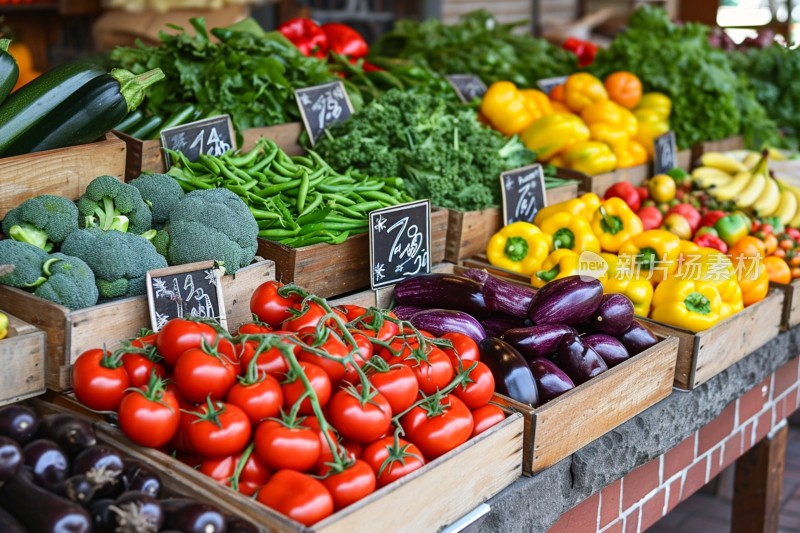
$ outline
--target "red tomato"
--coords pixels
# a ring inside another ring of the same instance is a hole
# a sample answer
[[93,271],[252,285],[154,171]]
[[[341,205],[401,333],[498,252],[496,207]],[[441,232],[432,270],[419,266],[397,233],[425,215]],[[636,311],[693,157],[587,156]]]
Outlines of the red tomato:
[[265,418],[277,417],[283,404],[283,391],[277,380],[270,375],[262,375],[261,380],[251,384],[240,382],[233,385],[228,393],[226,401],[241,408],[247,415],[253,426]]
[[359,458],[362,452],[363,446],[361,443],[352,440],[346,439],[341,440],[341,445],[347,450],[348,454],[348,458],[353,459]]
[[441,407],[443,412],[432,416],[421,406],[415,407],[400,419],[400,423],[409,441],[417,445],[426,457],[430,459],[438,457],[455,448],[469,439],[472,432],[474,423],[470,411],[462,401],[453,395],[449,395],[440,400]]
[[151,377],[151,373],[155,370],[157,376],[161,378],[165,376],[164,367],[158,362],[162,358],[158,355],[155,343],[158,335],[154,333],[149,335],[135,339],[130,342],[130,351],[122,354],[122,362],[129,379],[130,386],[139,388],[147,385]]
[[[353,356],[358,368],[362,368],[371,358],[373,353],[373,347],[369,337],[362,332],[355,330],[349,330],[351,335],[356,342],[358,349],[358,353]],[[346,370],[343,381],[353,384],[360,384],[360,376],[356,369],[352,364],[348,364]]]
[[77,360],[73,368],[72,377],[72,386],[78,400],[88,408],[98,411],[116,411],[130,385],[128,376],[119,357],[113,356],[110,352],[99,349],[92,349],[82,353]]
[[473,381],[465,386],[459,385],[453,390],[453,394],[463,401],[470,410],[474,410],[487,404],[493,396],[495,388],[495,382],[490,368],[480,361],[469,361],[463,363],[465,370],[473,365],[476,365],[469,373],[469,379]]
[[[262,463],[254,453],[250,453],[243,466],[236,484],[239,493],[250,496],[266,484],[271,475],[271,471]],[[244,454],[239,454],[219,458],[205,459],[197,470],[226,486],[232,487],[237,467],[241,464]]]
[[417,446],[399,438],[395,447],[395,437],[389,436],[373,442],[363,450],[361,457],[375,472],[377,477],[378,487],[382,487],[420,468],[426,463],[422,453]]
[[292,317],[282,322],[281,329],[288,331],[297,332],[306,327],[315,328],[319,322],[327,313],[320,305],[315,302],[307,302],[305,309],[299,309],[301,314]]
[[[302,368],[317,396],[320,407],[324,408],[328,403],[331,397],[332,387],[330,379],[325,371],[317,365],[303,361],[299,363]],[[295,404],[306,391],[303,381],[296,376],[293,381],[285,382],[282,384],[284,396],[284,407],[285,411],[289,412]],[[309,398],[305,398],[301,404],[298,413],[302,415],[310,415],[314,413]]]
[[170,443],[170,447],[180,452],[195,454],[196,452],[192,446],[189,436],[189,430],[197,417],[194,413],[198,408],[196,405],[182,398],[178,397],[179,405],[181,410],[180,415],[180,420],[178,429]]
[[178,399],[172,391],[164,391],[160,383],[151,391],[132,390],[126,394],[119,406],[118,414],[119,424],[122,431],[129,439],[139,445],[156,448],[169,443],[177,433],[181,419],[181,414]]
[[246,352],[252,351],[254,352],[257,345],[250,343],[241,342],[235,344],[229,340],[224,338],[220,338],[215,351],[219,354],[222,361],[232,366],[236,374],[241,373],[242,368],[241,363],[241,359]]
[[291,470],[282,470],[275,473],[263,488],[258,493],[257,500],[263,504],[307,526],[312,525],[333,513],[334,505],[332,497],[323,483],[307,475]]
[[405,358],[399,357],[390,361],[389,364],[404,364],[410,367],[414,373],[418,381],[420,390],[427,395],[431,395],[438,391],[443,389],[453,380],[454,374],[453,367],[447,355],[441,350],[429,343],[427,353],[424,358],[417,359],[414,352]]
[[419,345],[416,335],[405,335],[401,337],[397,337],[391,341],[389,348],[385,347],[382,347],[378,354],[384,361],[389,361],[398,358],[404,358],[410,355],[414,349],[417,349]]
[[472,411],[474,426],[472,433],[471,438],[487,430],[505,419],[505,414],[499,406],[492,404],[487,404]]
[[[304,426],[315,430],[319,438],[321,449],[320,457],[313,469],[314,472],[318,473],[325,467],[325,463],[333,462],[333,455],[327,439],[325,437],[321,430],[317,417],[312,415],[313,416],[308,416],[300,423]],[[331,429],[328,434],[333,443],[338,443],[338,438]],[[351,459],[355,459],[354,455]]]
[[[369,311],[368,309],[354,305],[343,305],[338,307],[347,315],[347,321],[351,323],[357,319],[363,317],[365,317],[354,325],[356,328],[363,331],[367,336],[376,338],[381,341],[386,342],[393,338],[399,332],[399,327],[394,321],[386,320],[382,317],[377,321],[381,324],[380,327],[373,326],[376,322],[376,313],[384,313],[380,311]],[[389,317],[396,319],[396,315],[392,312],[388,312]]]
[[252,430],[250,422],[246,414],[239,407],[226,403],[218,402],[214,404],[201,406],[198,411],[204,415],[191,422],[189,429],[189,437],[192,447],[199,453],[205,457],[216,457],[236,454],[242,451],[249,442]]
[[323,351],[333,359],[330,359],[301,348],[297,356],[298,360],[311,363],[323,369],[329,377],[332,384],[336,384],[344,378],[346,370],[345,359],[349,353],[349,348],[339,336],[334,331],[328,330],[327,337],[323,343],[317,346],[314,327],[299,332],[298,336],[303,342],[310,346]]
[[[465,361],[480,361],[480,353],[477,343],[471,338],[464,334],[456,332],[452,332],[444,335],[440,338],[448,340],[452,343],[453,348],[442,348],[449,358],[454,369],[458,369],[458,360]],[[468,367],[467,363],[463,363],[464,368]]]
[[288,469],[300,471],[308,471],[315,467],[321,455],[321,446],[318,431],[307,427],[290,428],[277,421],[271,420],[265,420],[259,425],[255,434],[255,449],[258,456],[265,465],[274,469]]
[[416,401],[419,390],[419,384],[416,376],[411,368],[406,365],[401,364],[390,367],[387,366],[388,370],[382,372],[378,371],[370,371],[368,376],[373,386],[386,398],[390,405],[393,414],[397,414],[401,413],[407,409]]
[[239,327],[237,331],[237,335],[246,335],[251,334],[251,335],[272,333],[273,330],[271,326],[265,323],[257,322],[252,322],[243,324]]
[[[361,399],[353,395],[350,390],[339,390],[332,398],[328,407],[328,418],[342,436],[363,443],[369,443],[379,438],[387,432],[391,426],[392,412],[389,402],[383,395],[377,392],[367,401],[362,403]],[[361,393],[362,387],[360,386],[356,388]]]
[[282,322],[292,316],[290,310],[301,301],[300,297],[296,295],[292,295],[284,298],[278,294],[278,289],[284,285],[277,281],[268,281],[256,288],[251,297],[250,304],[250,311],[255,314],[261,322],[268,324],[273,328],[277,328]]
[[[260,353],[256,354],[258,345],[255,341],[246,341],[247,347],[241,357],[241,363],[246,372],[251,361],[257,356],[257,367],[259,374],[264,373],[268,374],[279,380],[283,378],[289,369],[288,363],[281,352],[278,348],[270,348]],[[299,352],[299,346],[286,339],[285,344],[293,347],[295,355]]]
[[184,352],[191,348],[200,348],[204,339],[212,345],[218,335],[212,326],[204,323],[177,318],[169,321],[158,333],[156,344],[159,353],[164,359],[165,364],[173,366]]
[[321,480],[332,496],[336,510],[344,508],[374,492],[377,482],[375,473],[364,460],[356,460],[353,464],[348,466],[341,472],[329,475]]
[[174,377],[177,388],[181,395],[188,400],[197,403],[204,402],[208,396],[213,401],[221,400],[225,398],[229,390],[236,381],[237,375],[236,368],[219,356],[210,354],[199,348],[191,348],[183,353],[177,360],[174,370]]

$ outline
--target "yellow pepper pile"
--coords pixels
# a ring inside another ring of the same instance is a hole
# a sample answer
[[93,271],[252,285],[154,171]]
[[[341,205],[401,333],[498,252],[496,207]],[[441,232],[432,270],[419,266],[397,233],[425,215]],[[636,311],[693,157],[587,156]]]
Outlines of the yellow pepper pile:
[[565,84],[554,88],[549,97],[538,90],[517,88],[512,82],[504,81],[494,83],[484,95],[481,105],[481,113],[494,128],[507,135],[519,134],[526,146],[536,152],[538,160],[593,175],[642,164],[652,158],[654,138],[668,131],[671,100],[661,93],[642,93],[641,82],[633,73],[617,71],[606,78],[605,83],[590,74],[581,72],[569,76]]

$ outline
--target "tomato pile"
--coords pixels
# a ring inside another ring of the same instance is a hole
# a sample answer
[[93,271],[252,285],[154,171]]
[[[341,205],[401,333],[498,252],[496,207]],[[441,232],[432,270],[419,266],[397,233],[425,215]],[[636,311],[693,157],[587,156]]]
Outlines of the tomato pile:
[[335,306],[296,287],[273,281],[258,286],[249,303],[255,321],[242,325],[234,336],[207,321],[172,319],[157,333],[149,333],[127,342],[114,353],[97,348],[81,354],[73,369],[73,390],[78,400],[92,410],[117,412],[120,428],[133,442],[169,453],[214,479],[308,526],[415,470],[505,419],[504,411],[489,402],[496,386],[489,368],[481,362],[477,344],[463,333],[449,333],[438,339],[399,320],[390,312],[351,305]]

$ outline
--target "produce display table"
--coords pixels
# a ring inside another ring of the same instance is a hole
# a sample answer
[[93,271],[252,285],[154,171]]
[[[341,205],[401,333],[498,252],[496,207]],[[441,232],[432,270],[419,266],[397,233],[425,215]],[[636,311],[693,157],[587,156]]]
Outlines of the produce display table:
[[[795,327],[780,335],[747,357],[689,393],[677,391],[656,405],[548,469],[530,477],[521,478],[489,501],[491,511],[469,526],[465,531],[537,532],[542,531],[581,533],[589,531],[618,532],[644,531],[752,448],[752,452],[740,460],[740,471],[747,471],[741,465],[763,458],[782,461],[782,453],[770,453],[770,448],[780,447],[781,434],[785,435],[785,419],[799,407],[800,328]],[[743,492],[748,488],[744,482],[756,478],[758,473],[741,482],[744,472],[737,473],[737,491]],[[783,468],[768,481],[780,483]],[[772,441],[764,438],[774,433]]]

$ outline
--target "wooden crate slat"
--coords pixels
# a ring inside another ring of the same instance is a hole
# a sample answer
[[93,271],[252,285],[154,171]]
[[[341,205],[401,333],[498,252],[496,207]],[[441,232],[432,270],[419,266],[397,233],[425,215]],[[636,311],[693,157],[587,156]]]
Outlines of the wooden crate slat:
[[8,336],[0,341],[0,363],[3,369],[0,373],[0,406],[45,393],[45,333],[6,311],[2,311],[9,319]]

